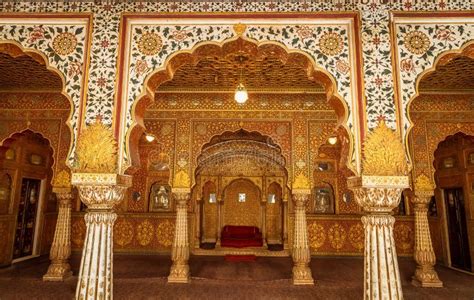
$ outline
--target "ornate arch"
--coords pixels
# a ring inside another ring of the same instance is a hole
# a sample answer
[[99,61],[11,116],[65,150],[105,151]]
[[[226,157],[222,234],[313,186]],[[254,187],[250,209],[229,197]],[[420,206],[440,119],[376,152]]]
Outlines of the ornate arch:
[[68,152],[66,165],[71,166],[77,137],[82,120],[82,108],[85,103],[86,85],[85,80],[87,72],[89,53],[89,28],[91,20],[91,15],[72,16],[62,17],[58,19],[53,17],[28,15],[19,15],[11,16],[5,15],[0,18],[0,49],[16,55],[20,51],[36,60],[42,59],[47,69],[59,75],[63,83],[61,93],[67,98],[71,105],[71,112],[68,118],[67,125],[71,133],[71,144]]
[[339,125],[344,127],[349,133],[351,144],[350,158],[348,163],[352,169],[358,169],[359,149],[354,149],[354,139],[359,137],[359,125],[356,121],[358,113],[354,104],[357,90],[355,82],[357,73],[353,66],[357,65],[352,48],[354,41],[349,32],[353,32],[352,23],[339,20],[331,24],[318,20],[304,21],[300,24],[294,20],[285,19],[290,25],[270,25],[267,20],[262,21],[248,20],[248,24],[240,24],[238,20],[223,19],[222,24],[215,22],[211,25],[191,19],[185,18],[162,24],[159,18],[154,20],[147,19],[144,24],[139,17],[126,16],[124,20],[126,31],[124,35],[126,45],[122,54],[121,65],[124,69],[122,82],[129,85],[119,90],[120,114],[122,128],[115,128],[119,135],[121,156],[119,164],[122,172],[138,162],[135,149],[136,142],[143,131],[143,114],[147,105],[153,101],[155,91],[159,84],[172,78],[173,74],[183,63],[197,63],[204,50],[218,52],[238,41],[252,45],[257,48],[273,47],[288,57],[297,57],[308,70],[308,75],[319,75],[325,87],[329,102],[333,103],[339,116]]
[[431,21],[433,17],[419,16],[413,15],[408,19],[405,13],[394,14],[393,28],[395,44],[395,62],[397,70],[397,90],[398,94],[397,109],[398,128],[406,145],[409,160],[413,161],[408,148],[408,140],[409,134],[413,127],[413,122],[410,117],[410,104],[419,94],[418,84],[424,76],[435,70],[437,65],[443,65],[458,55],[472,55],[474,42],[474,16],[467,14],[458,14],[454,16],[449,13],[439,13],[436,25]]

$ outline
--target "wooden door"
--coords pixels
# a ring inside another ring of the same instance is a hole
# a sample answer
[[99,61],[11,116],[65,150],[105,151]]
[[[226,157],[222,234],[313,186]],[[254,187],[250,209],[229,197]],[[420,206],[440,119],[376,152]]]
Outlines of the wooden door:
[[39,199],[41,181],[37,179],[22,178],[22,182],[19,206],[17,217],[17,224],[15,232],[14,249],[13,259],[15,259],[32,255],[33,253],[37,211]]
[[445,189],[445,195],[448,230],[451,266],[457,268],[464,270],[471,271],[471,258],[470,258],[466,218],[463,192],[463,188],[453,188],[451,189]]

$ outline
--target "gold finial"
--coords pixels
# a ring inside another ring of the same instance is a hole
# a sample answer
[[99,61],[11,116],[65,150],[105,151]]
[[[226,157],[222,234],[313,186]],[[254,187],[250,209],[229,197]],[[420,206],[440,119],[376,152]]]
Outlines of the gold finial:
[[77,160],[76,162],[77,166],[75,171],[79,173],[116,173],[117,153],[117,144],[112,133],[111,129],[106,126],[98,119],[92,124],[88,126],[80,133],[76,153]]
[[175,175],[173,187],[176,188],[189,188],[190,186],[190,178],[188,174],[188,173],[183,170],[180,171],[175,174]]
[[408,174],[408,168],[403,145],[397,134],[392,129],[388,128],[382,119],[379,124],[368,136],[364,144],[364,158],[362,164],[362,172],[364,175],[375,176],[400,176]]
[[53,187],[66,188],[70,187],[71,185],[71,177],[68,171],[64,170],[62,170],[58,173],[57,173],[52,182]]
[[247,26],[244,24],[240,23],[233,25],[234,30],[237,35],[238,36],[242,36],[245,31]]
[[292,186],[293,189],[310,189],[311,187],[310,183],[307,177],[302,173],[300,173],[295,179]]
[[415,180],[415,191],[433,191],[435,188],[435,186],[431,181],[425,174],[420,174],[422,175],[417,176]]

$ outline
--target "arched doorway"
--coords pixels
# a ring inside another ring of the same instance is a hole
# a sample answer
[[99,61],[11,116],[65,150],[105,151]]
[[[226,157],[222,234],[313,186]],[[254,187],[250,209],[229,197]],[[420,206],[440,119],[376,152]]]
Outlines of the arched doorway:
[[44,221],[45,213],[52,205],[50,181],[52,177],[53,151],[49,142],[39,134],[28,130],[13,135],[2,143],[0,147],[0,155],[2,194],[0,207],[2,208],[1,214],[10,215],[15,225],[6,237],[7,241],[3,250],[10,254],[14,262],[40,255],[44,250],[42,243],[42,225]]
[[[463,133],[469,135],[474,135],[474,111],[472,105],[474,98],[473,90],[474,66],[474,59],[472,47],[468,45],[461,51],[452,51],[437,58],[435,66],[420,76],[417,82],[417,95],[410,103],[408,108],[409,118],[413,124],[408,137],[410,151],[413,163],[412,177],[414,181],[425,176],[435,185],[434,196],[429,204],[428,215],[432,243],[436,257],[446,265],[453,266],[451,255],[449,229],[450,231],[449,219],[449,204],[457,204],[461,202],[452,202],[446,203],[446,199],[452,199],[456,195],[461,195],[459,188],[462,184],[466,190],[465,197],[469,197],[469,191],[473,188],[470,184],[472,180],[468,176],[460,182],[453,168],[442,168],[442,152],[451,151],[462,146],[457,145],[462,138],[456,133]],[[469,170],[467,149],[463,154],[457,153],[457,163],[465,166],[468,175]],[[472,235],[469,207],[466,211],[466,225],[460,226],[466,228],[468,235]],[[472,270],[472,262],[470,267],[461,267],[465,270]],[[453,162],[448,159],[445,163],[449,166]],[[468,249],[474,249],[471,241]],[[469,206],[469,200],[465,203]]]
[[[51,190],[50,182],[54,175],[63,170],[69,172],[68,161],[68,154],[71,147],[71,128],[67,123],[71,115],[71,102],[63,93],[63,79],[59,72],[49,67],[43,55],[33,51],[24,52],[17,44],[0,43],[0,63],[2,70],[0,77],[0,142],[7,156],[2,156],[3,171],[11,172],[16,169],[30,170],[36,177],[29,175],[31,179],[40,180],[40,187],[37,183],[26,184],[25,193],[41,189],[41,199],[47,199],[36,209],[41,213],[35,219],[37,230],[31,232],[36,236],[30,251],[15,253],[15,229],[18,224],[18,212],[22,210],[19,205],[22,191],[22,181],[19,170],[10,175],[13,186],[9,194],[10,198],[5,205],[8,209],[0,211],[0,235],[7,236],[8,242],[0,253],[0,265],[9,265],[13,259],[48,253],[53,239],[56,221],[56,202]],[[14,157],[15,165],[7,157],[11,151],[7,151],[11,145],[20,148],[25,157]],[[44,149],[38,146],[45,143],[49,146]],[[27,212],[29,207],[23,207]],[[27,245],[24,241],[19,244]],[[38,134],[42,138],[35,138]],[[28,227],[34,226],[29,223]]]
[[202,248],[219,246],[223,228],[227,226],[240,226],[253,227],[263,234],[262,245],[273,244],[283,245],[283,186],[287,192],[286,185],[288,180],[285,165],[285,160],[281,153],[281,149],[268,136],[264,136],[257,132],[249,132],[241,129],[234,132],[226,132],[212,138],[210,142],[204,145],[197,159],[198,166],[195,175],[196,184],[193,190],[197,197],[197,205],[200,212],[196,228],[202,228],[194,234],[200,242]]
[[447,232],[446,238],[449,266],[466,271],[472,272],[472,257],[471,255],[474,242],[469,235],[469,225],[471,217],[472,204],[470,200],[472,196],[472,181],[474,178],[474,137],[465,135],[466,134],[458,133],[447,138],[439,144],[435,152],[435,157],[434,166],[436,170],[435,175],[435,180],[437,189],[436,194],[441,201],[437,202],[441,204],[438,208],[434,199],[429,214],[439,214],[445,221]]

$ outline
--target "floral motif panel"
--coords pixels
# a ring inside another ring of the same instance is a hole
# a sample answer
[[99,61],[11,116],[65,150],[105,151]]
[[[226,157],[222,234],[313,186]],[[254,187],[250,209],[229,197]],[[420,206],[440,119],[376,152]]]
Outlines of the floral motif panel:
[[[354,34],[350,19],[335,19],[323,22],[317,19],[309,19],[299,22],[289,19],[279,19],[278,23],[286,23],[291,25],[276,25],[274,19],[212,19],[211,23],[209,19],[172,19],[165,22],[161,19],[145,19],[138,17],[128,17],[126,28],[130,28],[125,35],[129,44],[125,45],[125,51],[128,55],[124,60],[124,78],[125,86],[121,106],[126,108],[122,115],[122,130],[121,137],[126,136],[134,125],[133,106],[144,92],[146,79],[158,70],[163,70],[171,56],[182,51],[191,51],[201,44],[208,42],[215,44],[221,44],[230,39],[239,36],[257,43],[277,42],[289,51],[299,50],[309,56],[316,63],[318,68],[326,71],[337,83],[335,88],[348,110],[347,128],[351,128],[353,134],[358,126],[353,114],[356,106],[353,102],[355,98],[355,69],[350,67],[355,65]],[[121,139],[123,169],[130,164],[126,139]],[[240,28],[235,25],[242,21],[246,27]]]
[[419,92],[417,89],[417,81],[429,70],[434,69],[435,62],[443,53],[454,52],[461,52],[462,48],[466,45],[474,42],[474,17],[467,18],[465,17],[439,17],[434,22],[432,18],[409,17],[395,17],[394,24],[396,39],[395,47],[396,51],[396,63],[399,70],[398,77],[399,87],[400,113],[399,128],[401,129],[404,139],[412,124],[408,117],[408,108],[410,103]]
[[25,13],[90,12],[94,14],[91,53],[91,59],[88,83],[86,117],[87,122],[93,121],[97,115],[101,115],[104,122],[112,124],[114,109],[114,100],[116,96],[117,61],[119,45],[119,38],[120,16],[121,12],[145,13],[167,13],[174,12],[213,13],[217,12],[228,13],[261,12],[271,13],[292,12],[299,13],[360,11],[362,37],[361,41],[365,92],[366,119],[369,128],[375,127],[379,118],[384,118],[390,127],[396,128],[396,112],[394,106],[394,90],[391,53],[390,24],[389,11],[452,11],[456,10],[473,11],[474,5],[473,1],[458,0],[410,1],[412,0],[388,1],[384,4],[379,1],[368,1],[364,3],[357,1],[301,1],[262,1],[254,2],[250,1],[202,2],[172,2],[174,1],[117,3],[103,2],[99,4],[92,2],[59,2],[0,2],[0,11],[5,12]]
[[[61,73],[64,83],[63,92],[68,95],[72,103],[72,113],[69,122],[71,126],[73,133],[71,153],[73,153],[77,136],[81,121],[82,103],[86,103],[83,99],[86,73],[88,47],[89,27],[89,17],[87,16],[60,18],[40,18],[36,16],[25,16],[20,19],[5,15],[0,18],[0,43],[6,43],[10,42],[21,47],[25,51],[40,52],[47,60],[47,64]],[[68,155],[70,164],[72,161],[72,155]]]

